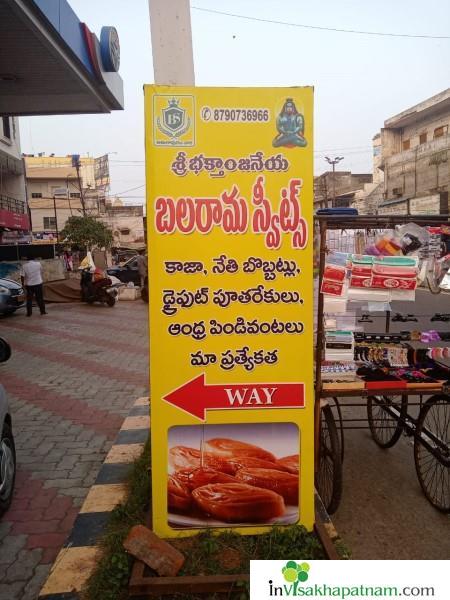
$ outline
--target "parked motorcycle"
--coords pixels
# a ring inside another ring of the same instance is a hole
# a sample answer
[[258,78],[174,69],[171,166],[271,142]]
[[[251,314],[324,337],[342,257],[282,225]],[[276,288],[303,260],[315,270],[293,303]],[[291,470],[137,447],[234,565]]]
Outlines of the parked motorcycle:
[[105,276],[99,271],[92,273],[90,268],[81,269],[81,279],[80,284],[82,301],[92,304],[96,302],[106,303],[110,307],[114,307],[118,294],[117,286],[113,285],[111,279]]

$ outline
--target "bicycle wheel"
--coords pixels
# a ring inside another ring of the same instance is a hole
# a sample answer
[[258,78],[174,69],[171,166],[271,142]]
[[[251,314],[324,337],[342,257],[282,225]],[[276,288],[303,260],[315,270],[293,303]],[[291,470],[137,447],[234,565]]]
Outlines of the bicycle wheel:
[[438,277],[433,273],[428,273],[426,277],[428,287],[429,291],[433,294],[438,294],[442,291],[439,285],[440,281]]
[[440,285],[445,274],[447,270],[447,268],[444,269],[444,265],[442,261],[436,258],[432,258],[432,266],[428,271],[426,277],[427,282],[429,290],[433,294],[439,294],[442,290]]
[[339,441],[340,447],[341,463],[345,462],[344,461],[344,457],[345,445],[344,436],[343,419],[341,407],[339,401],[337,397],[332,397],[335,404],[339,421]]
[[[403,429],[403,426],[399,419],[405,417],[408,403],[407,396],[369,396],[367,400],[367,412],[369,428],[373,438],[377,445],[385,449],[394,446],[400,437]],[[399,416],[394,417],[387,409]]]
[[321,410],[321,427],[318,471],[316,474],[316,487],[326,509],[329,514],[333,514],[337,509],[339,505],[342,493],[342,472],[341,453],[337,429],[330,405],[324,405]]
[[414,456],[416,471],[423,493],[432,505],[442,512],[450,513],[450,397],[442,395],[432,397],[426,401],[422,408],[418,418],[414,440]]

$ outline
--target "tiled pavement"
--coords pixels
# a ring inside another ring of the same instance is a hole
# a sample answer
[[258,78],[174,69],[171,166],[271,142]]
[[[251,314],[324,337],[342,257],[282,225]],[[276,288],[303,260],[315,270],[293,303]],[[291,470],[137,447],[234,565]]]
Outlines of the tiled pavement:
[[77,517],[73,528],[63,547],[56,558],[50,574],[38,598],[44,600],[74,600],[82,597],[82,589],[100,559],[101,551],[98,547],[112,510],[126,499],[127,493],[126,481],[134,461],[141,455],[149,434],[149,398],[139,398],[135,402],[123,424],[99,472],[95,483],[90,489]]
[[148,395],[147,306],[140,301],[119,303],[113,308],[97,305],[50,305],[46,317],[35,314],[29,319],[21,311],[10,317],[0,319],[0,334],[8,339],[12,346],[13,354],[9,362],[0,366],[0,380],[6,389],[11,404],[18,463],[18,472],[14,499],[11,508],[0,521],[0,600],[35,600],[54,560],[71,529],[76,516],[129,409],[138,397]]

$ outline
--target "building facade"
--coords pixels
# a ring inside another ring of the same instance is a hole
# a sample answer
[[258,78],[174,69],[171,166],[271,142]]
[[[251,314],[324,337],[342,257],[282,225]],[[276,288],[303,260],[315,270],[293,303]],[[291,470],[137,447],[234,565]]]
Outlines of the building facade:
[[338,207],[346,207],[351,206],[358,191],[363,189],[364,185],[372,182],[372,174],[353,174],[349,171],[327,171],[322,174],[314,178],[314,209]]
[[17,117],[1,116],[0,121],[0,244],[16,243],[29,236],[30,225],[26,200],[24,169],[20,148],[20,137]]
[[356,193],[351,206],[357,209],[359,214],[376,214],[378,210],[378,206],[384,201],[384,172],[381,167],[382,154],[381,139],[381,134],[379,133],[372,138],[372,150],[373,170],[371,182],[364,184],[361,190]]
[[120,200],[116,200],[110,203],[107,201],[105,214],[101,216],[102,221],[112,230],[113,236],[113,246],[116,248],[128,248],[135,249],[145,247],[144,217],[142,205],[123,205]]
[[384,187],[383,198],[378,207],[379,213],[392,212],[394,205],[396,210],[404,212],[411,208],[416,212],[429,211],[449,213],[448,197],[450,177],[450,137],[449,133],[450,119],[450,88],[386,120],[380,134],[381,147],[380,168],[384,173]]
[[[36,155],[24,155],[25,163],[28,172],[33,171],[36,169],[50,169],[57,168],[73,170],[71,172],[76,174],[76,170],[73,166],[73,155],[61,156],[56,156],[53,154],[47,156],[45,153],[40,153]],[[79,169],[83,184],[87,188],[95,188],[95,169],[96,159],[94,157],[86,156],[79,156]]]
[[[33,241],[57,241],[60,233],[71,216],[80,216],[84,214],[97,217],[111,229],[113,236],[113,246],[117,248],[137,248],[145,245],[143,213],[143,206],[124,205],[119,198],[106,198],[105,191],[109,185],[109,175],[104,166],[104,158],[80,157],[79,176],[72,164],[72,157],[42,156],[28,156],[24,158],[26,169],[28,202],[30,210]],[[99,159],[102,166],[102,173],[99,172]]]
[[84,214],[98,216],[105,213],[105,189],[97,189],[95,177],[95,159],[90,157],[80,157],[79,161],[80,165],[79,170],[72,166],[72,157],[40,156],[25,156],[28,202],[30,210],[33,238],[38,241],[45,240],[57,240],[58,234],[64,227],[70,216],[79,216]]

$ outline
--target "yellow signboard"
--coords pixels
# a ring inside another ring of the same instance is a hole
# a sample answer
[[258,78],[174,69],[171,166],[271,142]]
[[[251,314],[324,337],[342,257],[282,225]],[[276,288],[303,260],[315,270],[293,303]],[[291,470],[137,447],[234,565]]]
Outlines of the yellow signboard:
[[313,156],[313,88],[204,88],[145,86],[150,310],[150,354],[153,529],[161,536],[180,536],[205,527],[235,528],[243,533],[260,532],[275,524],[303,523],[310,530],[314,520],[313,491],[313,276],[312,272]]

